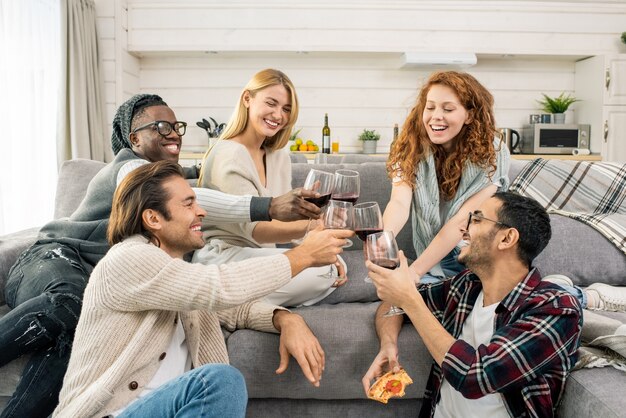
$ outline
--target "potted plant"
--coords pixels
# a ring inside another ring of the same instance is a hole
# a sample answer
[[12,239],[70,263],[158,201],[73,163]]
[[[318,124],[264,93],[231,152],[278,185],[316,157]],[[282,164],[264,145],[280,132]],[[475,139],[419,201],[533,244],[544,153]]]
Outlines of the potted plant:
[[621,39],[622,43],[626,44],[626,32],[623,32],[621,35]]
[[364,129],[362,133],[359,133],[358,140],[362,141],[363,147],[363,154],[372,154],[376,153],[376,146],[377,142],[380,138],[380,134],[374,130],[370,130]]
[[563,92],[557,97],[550,97],[544,93],[542,93],[544,99],[537,101],[541,106],[543,111],[547,113],[553,114],[553,123],[564,123],[565,119],[564,112],[568,110],[569,106],[575,102],[580,101],[577,99],[569,95],[565,95],[565,92]]

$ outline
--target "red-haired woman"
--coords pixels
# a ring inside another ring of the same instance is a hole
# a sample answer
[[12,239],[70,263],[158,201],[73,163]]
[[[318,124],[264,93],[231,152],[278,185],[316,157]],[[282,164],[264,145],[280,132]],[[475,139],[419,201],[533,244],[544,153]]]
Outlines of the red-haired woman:
[[392,146],[387,166],[393,185],[390,201],[385,210],[383,219],[386,230],[391,230],[397,235],[412,213],[413,243],[418,258],[411,264],[411,269],[421,283],[432,283],[460,272],[464,268],[456,260],[459,245],[463,242],[463,230],[467,223],[468,213],[476,210],[482,202],[499,190],[507,190],[510,155],[496,130],[493,109],[494,100],[490,92],[469,74],[451,71],[433,73],[421,90],[416,104],[405,121],[400,135]]

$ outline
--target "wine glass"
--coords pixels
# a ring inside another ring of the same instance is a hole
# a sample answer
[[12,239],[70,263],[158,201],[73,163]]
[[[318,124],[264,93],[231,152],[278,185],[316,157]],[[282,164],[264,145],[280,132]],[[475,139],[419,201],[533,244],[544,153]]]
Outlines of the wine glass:
[[331,198],[334,200],[346,201],[355,204],[358,199],[360,192],[360,180],[358,171],[340,169],[335,171],[335,186]]
[[[399,267],[400,263],[398,247],[392,231],[384,231],[368,235],[365,242],[366,252],[366,258],[371,262],[381,267],[393,270]],[[400,315],[406,313],[401,309],[392,305],[390,309],[384,316],[389,316]]]
[[[353,205],[349,202],[337,201],[331,199],[325,209],[323,215],[324,229],[338,229],[353,230]],[[329,273],[319,276],[328,279],[336,279],[340,278],[338,274],[334,274],[331,266]],[[350,247],[353,243],[345,244],[344,248]]]
[[[358,199],[360,191],[360,183],[359,174],[357,171],[341,169],[335,171],[335,186],[331,198],[333,200],[348,202],[355,204]],[[353,245],[352,241],[348,239],[349,246]]]
[[303,189],[308,190],[313,190],[319,193],[321,197],[315,198],[304,198],[308,201],[321,208],[327,204],[331,197],[334,187],[334,174],[319,170],[311,169],[308,174],[303,185]]
[[[383,229],[383,220],[380,208],[377,202],[365,202],[354,205],[354,231],[358,238],[365,241],[367,236],[382,231]],[[365,255],[367,259],[366,246],[364,242],[363,248]],[[369,276],[366,276],[364,280],[369,283],[371,283]]]
[[[316,198],[310,197],[305,198],[305,200],[314,204],[320,208],[324,207],[330,199],[334,186],[334,174],[319,170],[311,169],[307,175],[303,187],[306,190],[312,190],[318,192],[321,196]],[[303,238],[301,239],[295,239],[291,242],[298,245],[302,244]],[[305,237],[308,232],[310,224],[310,218],[309,220],[309,224],[304,235]]]

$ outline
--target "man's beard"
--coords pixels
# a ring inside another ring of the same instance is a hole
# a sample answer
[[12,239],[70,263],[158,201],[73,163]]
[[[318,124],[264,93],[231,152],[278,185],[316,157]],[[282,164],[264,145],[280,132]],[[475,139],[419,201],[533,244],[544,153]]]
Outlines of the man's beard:
[[489,250],[489,243],[491,243],[495,237],[497,231],[494,231],[486,236],[480,237],[475,240],[470,240],[469,246],[467,247],[465,252],[461,252],[457,258],[457,261],[473,272],[489,270],[492,268],[493,264],[492,256]]

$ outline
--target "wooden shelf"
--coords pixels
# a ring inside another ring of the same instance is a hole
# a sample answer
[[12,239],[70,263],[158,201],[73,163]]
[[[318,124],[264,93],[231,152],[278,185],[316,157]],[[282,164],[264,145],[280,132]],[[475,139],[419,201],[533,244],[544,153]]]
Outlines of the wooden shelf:
[[[512,159],[521,160],[531,160],[539,158],[548,159],[574,160],[583,161],[601,161],[602,159],[599,154],[583,155],[577,155],[577,156],[566,154],[511,154]],[[179,158],[182,160],[202,160],[204,155],[202,152],[191,152],[181,151]],[[308,159],[313,160],[315,157],[315,153],[303,153]],[[343,156],[349,154],[343,153],[337,154],[328,154],[331,156]],[[378,153],[376,154],[367,154],[373,156],[382,156],[388,154]]]

